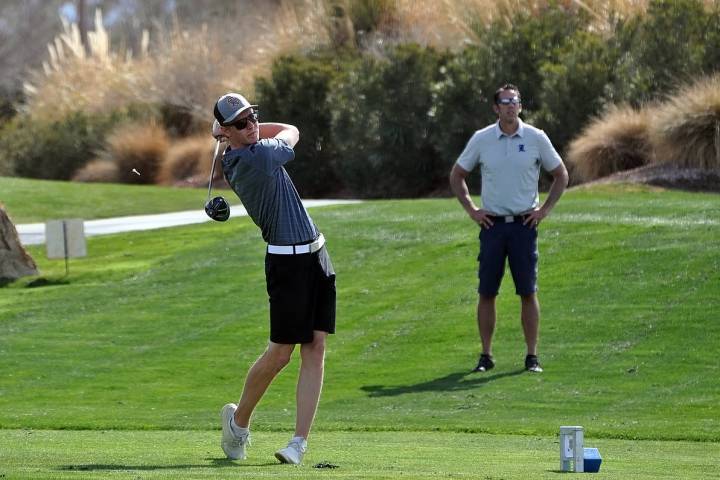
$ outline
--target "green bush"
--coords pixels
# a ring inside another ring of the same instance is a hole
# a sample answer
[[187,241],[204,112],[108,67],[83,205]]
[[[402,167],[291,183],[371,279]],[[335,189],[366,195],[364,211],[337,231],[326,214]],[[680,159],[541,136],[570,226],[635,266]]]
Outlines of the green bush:
[[613,79],[612,67],[615,62],[616,53],[610,49],[605,39],[596,34],[584,31],[578,31],[568,39],[562,47],[557,50],[557,56],[551,61],[543,63],[540,68],[540,74],[543,79],[539,96],[540,109],[528,115],[528,121],[543,127],[558,151],[564,151],[570,141],[589,121],[593,117],[601,112],[604,106],[603,95],[605,86]]
[[[439,159],[447,174],[464,148],[474,131],[496,121],[496,117],[492,107],[494,93],[497,87],[489,84],[487,78],[491,56],[486,48],[471,46],[448,58],[447,62],[441,69],[441,79],[433,85],[433,109],[431,110],[436,127],[430,134],[432,142],[436,147]],[[480,184],[478,171],[474,170],[467,182],[472,192],[477,193]]]
[[651,0],[645,15],[639,16],[619,25],[616,32],[617,47],[622,54],[616,66],[616,79],[608,88],[608,98],[615,103],[626,102],[635,106],[663,97],[684,81],[694,78],[703,73],[709,73],[719,68],[720,33],[718,33],[718,9],[707,11],[701,0]]
[[0,152],[12,175],[31,178],[63,180],[69,180],[75,171],[93,157],[101,145],[107,126],[106,122],[100,122],[81,112],[77,112],[57,122],[30,121],[23,117],[17,117],[7,124],[0,133]]
[[498,86],[509,82],[518,86],[522,92],[523,108],[529,112],[541,109],[540,94],[543,78],[541,66],[555,58],[558,50],[579,30],[586,30],[589,22],[588,14],[583,10],[571,9],[551,0],[546,7],[537,13],[524,9],[513,14],[508,18],[501,18],[479,32],[480,44],[485,46],[489,61],[483,62],[488,71],[482,72],[486,90],[492,89],[493,93]]
[[720,70],[720,26],[720,2],[715,2],[714,9],[708,12],[708,17],[707,24],[710,28],[706,30],[704,38],[705,53],[702,68],[703,72],[707,74],[713,73]]
[[431,133],[437,126],[433,114],[433,85],[440,80],[440,73],[445,57],[432,49],[411,45],[402,45],[390,50],[384,59],[366,58],[348,71],[335,89],[330,101],[333,112],[332,134],[339,153],[334,160],[338,173],[354,195],[365,197],[407,197],[427,194],[447,184],[447,172],[431,140]]
[[[508,82],[514,83],[520,89],[523,101],[523,118],[530,122],[536,122],[538,127],[546,129],[559,150],[576,129],[576,125],[569,124],[565,130],[554,126],[563,124],[567,106],[561,104],[559,96],[545,95],[543,81],[548,77],[554,79],[546,85],[559,90],[557,94],[562,95],[569,90],[580,90],[580,85],[599,70],[596,65],[586,65],[594,55],[588,54],[586,58],[572,47],[576,37],[584,42],[590,35],[584,33],[589,20],[585,14],[570,10],[556,3],[552,3],[535,15],[529,10],[523,10],[507,19],[501,18],[487,26],[477,23],[479,44],[467,47],[450,58],[444,68],[442,78],[434,87],[435,100],[434,113],[438,127],[431,135],[447,172],[464,148],[473,132],[497,120],[493,107],[493,97],[497,88]],[[552,68],[559,55],[567,57],[561,61],[571,61],[583,66],[582,76],[575,81],[576,71],[572,69]],[[477,169],[468,180],[468,185],[473,193],[480,187]],[[538,113],[549,111],[542,106],[547,99],[551,104],[548,109],[560,107],[553,117]],[[596,107],[594,103],[585,111],[574,116],[583,118],[595,112]],[[600,85],[595,95],[602,94],[602,81],[592,78],[590,89]],[[561,138],[555,138],[555,133],[562,133]],[[589,91],[584,93],[584,98],[591,96]]]
[[285,165],[302,197],[317,197],[339,192],[342,187],[331,161],[337,154],[331,138],[331,113],[328,103],[328,97],[334,80],[341,70],[342,57],[337,58],[321,57],[284,56],[274,62],[270,78],[261,78],[256,81],[257,100],[262,121],[274,121],[296,125],[300,130],[300,141],[296,147],[296,160]]
[[21,100],[22,96],[20,92],[13,92],[8,89],[0,88],[0,125],[12,119],[16,114],[15,105]]
[[116,126],[131,119],[147,114],[148,110],[143,108],[135,108],[127,111],[119,111],[104,115],[90,115],[83,112],[75,112],[58,121],[32,121],[26,116],[17,116],[4,125],[0,133],[0,169],[8,175],[42,179],[69,180],[76,171],[96,156],[103,146],[106,135]]

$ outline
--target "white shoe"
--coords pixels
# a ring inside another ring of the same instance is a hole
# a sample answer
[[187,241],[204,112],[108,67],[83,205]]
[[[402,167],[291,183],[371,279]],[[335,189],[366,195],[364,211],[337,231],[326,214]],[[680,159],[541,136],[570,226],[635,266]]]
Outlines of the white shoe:
[[289,442],[287,447],[280,450],[275,453],[275,457],[282,463],[298,465],[302,462],[307,446],[306,440],[301,437],[295,437]]
[[231,422],[237,408],[237,404],[229,403],[224,406],[221,411],[222,425],[222,434],[221,447],[228,458],[234,460],[242,460],[246,459],[246,454],[245,450],[247,445],[250,445],[250,436],[249,432],[244,435],[238,436],[232,431]]

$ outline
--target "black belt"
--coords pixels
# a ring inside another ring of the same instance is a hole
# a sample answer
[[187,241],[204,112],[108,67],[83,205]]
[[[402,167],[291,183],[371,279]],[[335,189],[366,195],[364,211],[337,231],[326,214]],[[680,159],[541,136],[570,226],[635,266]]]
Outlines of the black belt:
[[489,217],[493,223],[523,223],[527,217],[527,215],[523,215],[495,216],[491,215],[487,217]]

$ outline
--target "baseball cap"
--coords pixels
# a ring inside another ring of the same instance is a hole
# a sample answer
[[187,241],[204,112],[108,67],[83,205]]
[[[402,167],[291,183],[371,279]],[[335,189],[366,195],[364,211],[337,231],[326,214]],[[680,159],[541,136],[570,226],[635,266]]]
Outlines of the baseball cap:
[[218,99],[214,108],[214,115],[218,122],[223,126],[227,126],[233,123],[240,114],[250,108],[257,108],[257,105],[251,105],[247,99],[241,95],[236,93],[227,93]]

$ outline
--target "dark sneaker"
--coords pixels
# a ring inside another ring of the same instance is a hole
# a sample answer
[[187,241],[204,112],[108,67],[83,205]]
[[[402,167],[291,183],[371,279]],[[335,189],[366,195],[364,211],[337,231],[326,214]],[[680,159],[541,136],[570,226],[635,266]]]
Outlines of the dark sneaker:
[[485,354],[481,354],[476,368],[472,371],[477,372],[484,372],[492,369],[495,365],[493,359],[490,355]]
[[539,363],[537,355],[527,355],[525,359],[525,368],[527,371],[539,373],[543,372],[543,370]]

